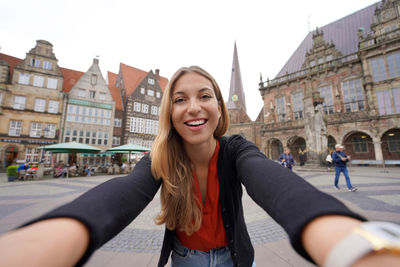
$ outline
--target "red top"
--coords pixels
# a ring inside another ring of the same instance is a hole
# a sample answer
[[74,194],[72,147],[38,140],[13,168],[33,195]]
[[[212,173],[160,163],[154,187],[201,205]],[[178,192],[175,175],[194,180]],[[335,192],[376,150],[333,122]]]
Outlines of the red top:
[[217,173],[217,163],[219,148],[219,143],[217,139],[215,151],[209,163],[207,183],[207,193],[205,203],[202,203],[198,179],[194,171],[192,172],[194,180],[195,194],[199,200],[198,204],[202,211],[202,224],[200,229],[189,236],[183,231],[176,231],[177,237],[181,244],[188,248],[204,251],[208,251],[212,249],[227,245],[226,236],[221,214],[221,205],[219,199],[219,183]]

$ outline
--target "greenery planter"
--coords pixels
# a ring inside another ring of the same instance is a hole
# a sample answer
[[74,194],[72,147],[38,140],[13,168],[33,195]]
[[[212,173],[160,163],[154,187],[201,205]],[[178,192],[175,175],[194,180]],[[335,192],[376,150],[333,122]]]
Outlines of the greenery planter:
[[8,182],[14,182],[12,181],[17,180],[18,176],[8,176]]
[[18,177],[17,169],[19,167],[15,165],[11,165],[7,167],[6,172],[6,173],[8,177],[8,181],[11,182],[17,179]]

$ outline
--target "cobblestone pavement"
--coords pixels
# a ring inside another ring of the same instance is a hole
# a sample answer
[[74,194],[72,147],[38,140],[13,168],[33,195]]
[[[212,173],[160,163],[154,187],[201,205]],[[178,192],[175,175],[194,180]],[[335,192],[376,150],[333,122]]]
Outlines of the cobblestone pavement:
[[[334,173],[325,171],[315,172],[294,170],[303,178],[321,190],[335,196],[355,211],[372,220],[384,220],[400,223],[400,168],[349,167],[352,184],[360,189],[354,193],[345,190],[345,182],[343,174],[340,179],[340,184],[343,189],[339,191],[333,188],[333,181]],[[0,174],[0,233],[10,230],[24,222],[66,202],[78,196],[94,186],[109,179],[114,176],[101,176],[17,182],[7,182],[5,174]],[[153,219],[159,210],[159,198],[157,194],[154,199],[139,216],[128,227],[98,250],[86,265],[90,267],[101,266],[113,267],[118,266],[156,266],[161,248],[163,235],[163,226],[154,225]],[[250,199],[248,195],[244,194],[243,201],[247,226],[253,244],[255,248],[257,266],[314,266],[304,260],[291,249],[285,233],[281,227]]]

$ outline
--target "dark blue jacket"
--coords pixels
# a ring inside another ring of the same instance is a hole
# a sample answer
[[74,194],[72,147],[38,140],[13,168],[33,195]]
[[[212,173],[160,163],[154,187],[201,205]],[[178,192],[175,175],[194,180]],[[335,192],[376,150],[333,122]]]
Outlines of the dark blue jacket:
[[26,165],[25,164],[21,164],[17,169],[17,171],[26,170],[28,170],[30,168],[29,165],[24,166]]
[[[295,174],[270,160],[252,143],[237,135],[229,137],[219,137],[220,149],[218,154],[217,169],[220,194],[221,212],[230,253],[235,266],[250,267],[254,260],[254,250],[245,223],[242,202],[243,184],[249,196],[260,206],[277,222],[284,228],[290,239],[291,244],[298,253],[309,260],[311,259],[302,246],[301,236],[303,228],[316,217],[329,214],[335,214],[353,217],[365,221],[363,217],[349,210],[346,206],[329,194],[323,193]],[[153,198],[161,186],[162,181],[154,179],[151,172],[151,159],[147,154],[136,165],[132,173],[127,176],[112,179],[93,188],[75,200],[44,215],[34,221],[57,217],[71,217],[77,219],[86,225],[90,233],[90,242],[86,252],[77,265],[81,266],[87,261],[93,252],[115,236],[134,220]],[[166,229],[158,265],[163,267],[167,262],[172,249],[175,231]]]
[[286,165],[288,167],[292,167],[294,165],[294,161],[293,157],[291,153],[287,154],[283,153],[279,156],[278,160],[280,164],[281,163],[282,165],[282,159],[285,159]]
[[340,158],[347,158],[347,155],[343,152],[338,151],[334,151],[333,153],[332,151],[332,159],[334,163],[335,167],[346,167],[346,165],[349,160],[350,159],[346,159],[346,161],[344,161]]

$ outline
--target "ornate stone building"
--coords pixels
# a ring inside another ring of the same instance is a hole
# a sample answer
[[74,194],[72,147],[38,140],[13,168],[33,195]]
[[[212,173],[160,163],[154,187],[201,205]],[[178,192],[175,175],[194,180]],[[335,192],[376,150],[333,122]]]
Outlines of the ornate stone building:
[[369,160],[400,160],[400,0],[388,0],[374,4],[309,33],[281,70],[275,79],[260,82],[260,91],[264,102],[263,115],[263,125],[261,129],[262,149],[270,158],[276,159],[284,147],[290,147],[297,161],[314,160],[318,161],[324,159],[328,151],[333,150],[335,142],[345,144],[347,154],[352,154],[352,159]]
[[[113,132],[114,113],[115,103],[99,67],[99,60],[95,58],[90,68],[78,78],[69,91],[66,84],[65,90],[68,90],[68,96],[63,118],[63,142],[69,142],[73,141],[98,147],[104,150],[111,147]],[[95,164],[98,165],[105,164],[105,157],[83,155],[82,164],[87,163],[91,165]],[[63,69],[63,73],[66,80],[70,81],[76,71]]]
[[161,100],[163,92],[168,82],[168,79],[160,76],[158,70],[146,72],[136,68],[121,63],[119,73],[116,79],[115,86],[120,89],[120,92],[123,103],[124,116],[122,124],[122,144],[130,143],[139,145],[150,148],[157,133]]
[[63,77],[53,50],[52,44],[43,40],[38,40],[35,47],[28,52],[23,60],[0,53],[1,87],[0,95],[1,111],[0,117],[1,121],[0,128],[0,157],[2,164],[2,168],[17,160],[33,161],[38,162],[42,156],[44,160],[50,160],[48,155],[41,155],[40,151],[37,147],[58,142],[61,118],[63,99],[62,87],[63,81]]

